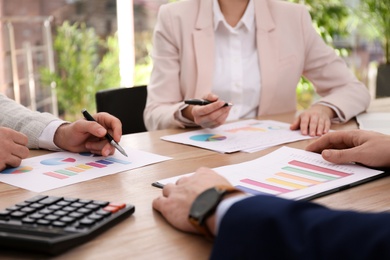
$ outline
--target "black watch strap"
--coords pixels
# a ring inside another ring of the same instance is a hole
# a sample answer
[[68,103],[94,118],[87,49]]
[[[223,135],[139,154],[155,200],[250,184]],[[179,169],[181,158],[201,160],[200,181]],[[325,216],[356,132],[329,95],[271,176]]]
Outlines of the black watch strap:
[[225,195],[237,192],[242,192],[234,187],[226,185],[222,185],[220,186],[216,186],[212,188],[206,190],[199,195],[198,196],[193,203],[189,215],[189,221],[200,233],[204,235],[208,238],[213,238],[213,235],[206,224],[207,219],[214,213],[217,207]]

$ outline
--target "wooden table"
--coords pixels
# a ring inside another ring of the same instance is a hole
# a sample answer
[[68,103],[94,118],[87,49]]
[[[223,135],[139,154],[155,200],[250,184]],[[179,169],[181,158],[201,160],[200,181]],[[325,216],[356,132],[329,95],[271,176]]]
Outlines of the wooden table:
[[[116,201],[134,204],[136,208],[134,215],[121,222],[92,240],[60,255],[55,259],[207,259],[213,245],[200,236],[188,234],[178,231],[172,227],[156,212],[151,208],[152,200],[161,194],[161,190],[150,185],[160,179],[195,171],[199,166],[215,167],[243,162],[257,158],[277,149],[279,146],[254,153],[246,153],[222,154],[207,150],[160,140],[161,136],[177,133],[184,131],[171,129],[141,133],[123,136],[121,145],[166,156],[172,157],[172,160],[143,167],[45,192],[44,194],[59,196],[79,197],[89,199]],[[390,209],[390,177],[385,177],[363,185],[317,199],[315,201],[333,208],[369,211],[385,211]],[[0,208],[4,208],[36,195],[36,193],[5,184],[0,183]],[[48,257],[44,255],[1,250],[0,255],[1,259],[40,259]],[[294,114],[284,114],[276,116],[262,117],[258,119],[271,119],[290,123]],[[357,128],[356,122],[352,120],[345,124],[331,126],[336,130],[343,129],[348,130]],[[288,144],[288,146],[296,148],[303,148],[312,140],[306,140]],[[47,151],[31,151],[31,157],[47,153]]]

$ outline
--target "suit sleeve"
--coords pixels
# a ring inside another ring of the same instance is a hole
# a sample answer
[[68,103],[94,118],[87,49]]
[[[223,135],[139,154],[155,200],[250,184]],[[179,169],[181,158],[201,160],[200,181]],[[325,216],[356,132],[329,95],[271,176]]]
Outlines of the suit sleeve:
[[390,213],[361,213],[349,211],[338,211],[329,209],[320,205],[308,202],[300,202],[267,196],[254,196],[236,203],[230,208],[222,219],[212,252],[211,259],[390,259]]
[[0,127],[7,127],[15,130],[24,134],[28,137],[28,148],[36,149],[39,148],[38,139],[44,129],[51,121],[56,120],[60,120],[52,114],[32,111],[12,100],[1,94],[0,95]]

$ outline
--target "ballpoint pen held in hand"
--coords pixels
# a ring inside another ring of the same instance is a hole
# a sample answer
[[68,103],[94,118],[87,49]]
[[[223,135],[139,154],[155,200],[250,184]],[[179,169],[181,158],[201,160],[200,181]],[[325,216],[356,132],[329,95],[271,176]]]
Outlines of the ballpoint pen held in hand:
[[[121,153],[125,156],[128,157],[128,156],[123,148],[115,141],[111,135],[107,132],[105,136],[105,137],[109,142],[109,143],[113,146]],[[89,113],[86,109],[83,109],[82,112],[86,120],[91,121],[96,121]]]
[[[213,103],[213,102],[208,100],[202,99],[189,99],[184,101],[185,104],[194,105],[198,105],[202,106],[207,105]],[[234,104],[226,102],[224,105],[224,107],[227,106],[231,106]]]

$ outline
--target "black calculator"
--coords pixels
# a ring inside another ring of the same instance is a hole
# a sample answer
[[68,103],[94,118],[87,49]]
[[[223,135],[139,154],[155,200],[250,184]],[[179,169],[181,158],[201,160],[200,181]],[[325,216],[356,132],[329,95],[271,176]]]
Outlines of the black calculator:
[[101,232],[134,213],[135,208],[132,204],[118,203],[114,203],[106,201],[94,200],[89,200],[77,198],[59,197],[53,196],[39,195],[0,211],[0,247],[7,248],[13,248],[18,250],[35,251],[55,255],[89,240]]

